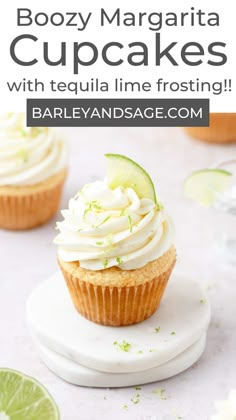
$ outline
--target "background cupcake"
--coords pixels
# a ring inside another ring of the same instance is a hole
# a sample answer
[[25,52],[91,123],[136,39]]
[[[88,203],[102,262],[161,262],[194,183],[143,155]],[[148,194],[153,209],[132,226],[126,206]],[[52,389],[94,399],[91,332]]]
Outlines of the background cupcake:
[[44,128],[30,128],[25,126],[25,114],[21,113],[19,114],[9,113],[0,116],[0,228],[19,230],[33,228],[46,222],[54,215],[58,209],[63,185],[66,177],[67,157],[67,151],[65,143],[61,136],[54,129]]
[[209,127],[191,127],[185,128],[186,132],[191,136],[198,139],[211,143],[229,143],[236,142],[236,113],[210,113],[210,122]]
[[[142,321],[152,315],[158,307],[175,262],[176,257],[173,245],[173,229],[171,221],[161,204],[157,202],[153,184],[148,174],[139,166],[128,158],[118,155],[108,155],[108,181],[99,181],[86,185],[75,197],[70,200],[68,210],[61,211],[65,220],[56,224],[60,232],[54,242],[58,245],[58,255],[59,263],[74,304],[78,311],[87,318],[97,323],[116,326],[133,324]],[[120,163],[123,168],[119,168],[114,177],[111,173]]]

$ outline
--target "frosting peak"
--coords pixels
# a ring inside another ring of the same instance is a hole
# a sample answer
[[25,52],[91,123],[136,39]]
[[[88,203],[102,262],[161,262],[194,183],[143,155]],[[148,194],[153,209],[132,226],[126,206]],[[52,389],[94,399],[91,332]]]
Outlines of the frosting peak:
[[125,188],[119,187],[113,190],[109,188],[105,181],[97,181],[87,185],[73,198],[69,202],[69,208],[61,212],[65,220],[56,224],[60,232],[54,241],[59,247],[58,252],[61,259],[68,262],[79,261],[81,267],[92,270],[99,270],[114,266],[127,270],[135,269],[143,266],[164,254],[171,247],[173,240],[173,230],[171,221],[162,208],[155,204],[153,200],[145,198],[140,199],[132,188]]

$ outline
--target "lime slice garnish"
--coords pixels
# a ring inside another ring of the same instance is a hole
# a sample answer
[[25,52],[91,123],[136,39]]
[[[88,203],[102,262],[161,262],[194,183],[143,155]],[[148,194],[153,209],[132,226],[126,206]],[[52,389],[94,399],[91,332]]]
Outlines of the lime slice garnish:
[[0,369],[0,420],[57,420],[60,418],[57,406],[47,390],[37,381],[33,378],[16,371],[8,369]]
[[219,194],[227,190],[229,186],[232,174],[230,172],[220,169],[205,169],[194,172],[185,180],[184,185],[185,194],[190,198],[201,204],[206,205],[204,206],[209,207],[213,205],[217,199]]
[[107,163],[107,178],[108,184],[110,188],[114,189],[120,186],[126,188],[133,188],[139,198],[147,198],[152,199],[156,204],[157,200],[156,197],[155,188],[152,180],[148,173],[138,164],[136,162],[125,156],[117,154],[105,154],[106,159]]

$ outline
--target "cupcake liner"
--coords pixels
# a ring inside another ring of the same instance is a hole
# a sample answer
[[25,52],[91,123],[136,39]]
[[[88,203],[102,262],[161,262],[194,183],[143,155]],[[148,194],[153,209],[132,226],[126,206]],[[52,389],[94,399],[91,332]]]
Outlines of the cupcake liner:
[[58,209],[61,197],[62,190],[66,175],[66,171],[61,171],[60,173],[41,183],[34,186],[11,187],[0,188],[0,228],[15,230],[23,230],[32,228],[41,225],[45,223],[54,216]]
[[80,279],[65,269],[63,265],[59,263],[73,302],[75,307],[82,316],[96,323],[111,326],[122,326],[129,325],[141,322],[148,318],[155,312],[159,305],[171,273],[175,263],[175,258],[166,271],[161,273],[147,281],[136,286],[124,287],[105,286],[95,285]]
[[236,142],[236,113],[211,113],[210,116],[210,127],[186,127],[185,130],[191,137],[207,142],[212,143],[231,143]]

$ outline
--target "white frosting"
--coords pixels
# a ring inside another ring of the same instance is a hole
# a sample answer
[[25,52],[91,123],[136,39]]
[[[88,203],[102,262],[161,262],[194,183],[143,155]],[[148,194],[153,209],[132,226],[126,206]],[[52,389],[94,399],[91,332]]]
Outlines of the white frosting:
[[10,185],[15,186],[32,185],[43,181],[66,167],[67,163],[67,149],[64,141],[55,129],[45,128],[31,128],[25,126],[25,114],[21,113],[19,114],[9,113],[0,115],[0,186],[6,186]]
[[228,400],[222,401],[217,401],[215,404],[216,410],[218,411],[217,414],[211,417],[211,420],[236,420],[236,389],[235,389],[230,392]]
[[73,198],[69,202],[69,209],[62,211],[63,221],[57,223],[57,228],[61,231],[54,241],[58,246],[58,254],[61,259],[68,262],[79,261],[82,268],[93,270],[99,270],[114,266],[118,266],[125,270],[137,269],[162,256],[171,246],[173,242],[173,228],[170,219],[165,212],[161,209],[150,199],[140,199],[132,188],[125,189],[121,187],[111,190],[105,182],[97,181],[87,185]]

